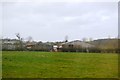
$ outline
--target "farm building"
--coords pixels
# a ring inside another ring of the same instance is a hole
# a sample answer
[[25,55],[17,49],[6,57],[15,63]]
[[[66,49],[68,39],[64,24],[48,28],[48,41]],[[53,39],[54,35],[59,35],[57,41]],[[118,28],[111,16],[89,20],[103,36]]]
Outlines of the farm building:
[[86,42],[81,41],[77,40],[76,40],[74,41],[73,41],[65,43],[62,44],[62,51],[76,52],[90,52],[93,48],[94,50],[95,46]]
[[53,45],[53,49],[52,50],[56,52],[61,52],[62,50],[62,45]]
[[32,43],[27,45],[27,48],[29,48],[29,50],[42,51],[50,51],[52,49],[52,45],[46,43],[38,42],[36,43]]
[[30,50],[38,43],[34,42],[26,42],[25,46],[27,50]]
[[19,41],[20,40],[12,39],[2,39],[2,50],[14,50],[19,47],[19,43],[18,45]]

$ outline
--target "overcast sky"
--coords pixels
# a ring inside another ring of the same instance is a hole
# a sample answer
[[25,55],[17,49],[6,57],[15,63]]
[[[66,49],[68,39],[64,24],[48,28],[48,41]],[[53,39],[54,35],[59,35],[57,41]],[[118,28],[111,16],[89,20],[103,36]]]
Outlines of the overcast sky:
[[113,37],[117,37],[118,33],[118,3],[116,2],[73,2],[67,1],[57,2],[53,1],[45,2],[28,2],[30,1],[22,2],[18,2],[20,1],[14,2],[6,2],[2,4],[2,9],[3,17],[2,21],[3,25],[2,29],[3,35],[2,33],[3,38],[16,38],[15,35],[15,33],[20,33],[21,37],[25,38],[26,40],[28,36],[32,36],[33,38],[33,40],[48,41],[63,41],[66,35],[68,36],[68,40],[82,40],[82,38],[91,38],[95,39],[102,38],[107,38],[108,36]]

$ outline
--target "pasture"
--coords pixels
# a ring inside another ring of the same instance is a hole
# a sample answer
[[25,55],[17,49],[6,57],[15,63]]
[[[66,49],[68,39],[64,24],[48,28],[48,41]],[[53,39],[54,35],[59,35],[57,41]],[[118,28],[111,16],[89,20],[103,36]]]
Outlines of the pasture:
[[106,53],[103,54],[99,53],[83,53],[65,52],[41,52],[23,51],[3,51],[2,54],[2,77],[5,78],[118,78],[118,54]]

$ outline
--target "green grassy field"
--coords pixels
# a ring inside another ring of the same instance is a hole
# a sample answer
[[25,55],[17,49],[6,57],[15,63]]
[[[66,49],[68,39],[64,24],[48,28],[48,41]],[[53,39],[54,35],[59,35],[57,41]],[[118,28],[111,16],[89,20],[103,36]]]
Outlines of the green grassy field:
[[26,52],[8,51],[3,51],[2,54],[2,77],[5,78],[118,78],[118,54],[109,54],[91,53],[77,53],[53,52]]

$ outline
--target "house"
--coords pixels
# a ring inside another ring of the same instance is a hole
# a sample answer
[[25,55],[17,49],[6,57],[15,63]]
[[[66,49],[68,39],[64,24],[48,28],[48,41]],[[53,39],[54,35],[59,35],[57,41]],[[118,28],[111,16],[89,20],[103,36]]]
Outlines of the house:
[[26,43],[25,45],[26,49],[30,50],[38,43],[36,42],[32,41],[34,42],[26,42]]
[[48,44],[49,43],[44,43],[40,41],[41,42],[33,42],[32,44],[32,42],[28,44],[26,45],[28,46],[26,46],[28,50],[41,51],[50,51],[52,49],[52,45]]
[[53,45],[53,51],[58,52],[60,52],[62,48],[62,45]]

